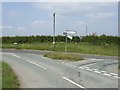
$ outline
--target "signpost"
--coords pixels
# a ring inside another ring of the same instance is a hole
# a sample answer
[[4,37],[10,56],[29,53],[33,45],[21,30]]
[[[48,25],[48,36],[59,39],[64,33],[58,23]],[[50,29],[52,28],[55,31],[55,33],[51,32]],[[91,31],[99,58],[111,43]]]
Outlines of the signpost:
[[72,35],[74,35],[78,32],[71,30],[67,30],[64,32],[62,33],[64,34],[66,39],[65,42],[66,43],[65,46],[65,55],[67,52],[67,38],[73,39],[72,38],[71,34]]

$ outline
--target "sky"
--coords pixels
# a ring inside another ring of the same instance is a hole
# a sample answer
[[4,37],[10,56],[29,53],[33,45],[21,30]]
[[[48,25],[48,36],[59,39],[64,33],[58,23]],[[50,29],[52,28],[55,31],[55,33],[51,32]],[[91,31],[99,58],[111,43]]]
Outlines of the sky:
[[78,36],[82,36],[86,35],[86,25],[87,27],[87,34],[97,33],[97,35],[101,35],[103,34],[117,36],[118,34],[118,3],[116,2],[2,2],[2,12],[0,9],[0,11],[2,14],[2,23],[0,27],[2,30],[2,36],[20,36],[39,35],[53,35],[53,14],[55,11],[56,17],[56,35],[63,35],[63,32],[66,30],[71,30],[76,31]]

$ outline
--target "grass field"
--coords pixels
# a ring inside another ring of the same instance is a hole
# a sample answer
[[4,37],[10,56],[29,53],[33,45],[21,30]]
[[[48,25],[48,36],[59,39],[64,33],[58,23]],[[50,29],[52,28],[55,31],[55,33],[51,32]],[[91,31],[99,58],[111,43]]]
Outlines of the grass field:
[[[20,84],[17,77],[14,72],[8,64],[4,62],[2,62],[2,88],[19,88]],[[0,75],[0,77],[1,77],[1,76]]]
[[2,87],[2,63],[0,61],[0,90]]
[[58,53],[48,53],[44,54],[44,57],[48,57],[53,59],[62,60],[76,61],[85,60],[79,56],[74,54],[70,54],[60,53],[56,52]]
[[[82,53],[89,54],[103,55],[116,56],[118,55],[118,45],[112,45],[114,44],[106,45],[94,45],[82,43],[68,43],[68,52]],[[27,43],[15,45],[13,44],[2,44],[2,48],[8,48],[23,49],[28,49],[43,50],[48,50],[53,51],[64,52],[65,47],[65,43],[63,42],[59,42],[59,43],[54,44],[56,45],[52,45],[52,43],[33,43],[29,44]]]

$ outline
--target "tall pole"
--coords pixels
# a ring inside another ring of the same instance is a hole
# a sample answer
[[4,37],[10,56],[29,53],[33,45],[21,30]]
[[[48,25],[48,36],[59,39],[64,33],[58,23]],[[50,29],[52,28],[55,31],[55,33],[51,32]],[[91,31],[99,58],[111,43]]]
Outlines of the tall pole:
[[67,29],[66,31],[66,39],[65,43],[66,41],[65,48],[65,54],[67,54]]
[[86,37],[87,35],[87,25],[86,27]]
[[55,13],[53,13],[53,44],[55,44]]

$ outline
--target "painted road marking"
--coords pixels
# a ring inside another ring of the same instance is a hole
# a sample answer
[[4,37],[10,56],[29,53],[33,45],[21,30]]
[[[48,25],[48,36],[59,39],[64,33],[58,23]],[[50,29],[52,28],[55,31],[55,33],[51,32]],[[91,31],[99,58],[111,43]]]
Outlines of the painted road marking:
[[113,77],[120,79],[120,77],[116,76]]
[[28,60],[25,61],[29,61],[28,62],[35,65],[44,69],[48,69],[36,63],[32,62]]
[[102,75],[111,76],[110,74],[106,73],[105,73]]
[[97,73],[101,73],[102,72],[96,71],[93,72]]
[[103,71],[102,69],[101,73],[105,73],[107,71]]
[[81,69],[86,69],[83,67],[78,67]]
[[85,67],[95,65],[97,63],[91,63],[93,64],[84,65]]
[[85,70],[92,71],[92,69],[90,69],[88,68],[88,69]]
[[48,69],[36,63],[29,61],[31,60],[26,60],[26,58],[23,58],[13,53],[11,53],[12,55],[18,58],[24,59],[26,61],[30,63],[35,65],[44,69]]
[[114,73],[109,73],[112,75],[118,76],[118,74]]
[[22,58],[21,57],[13,53],[11,53],[12,55],[18,58]]
[[85,66],[81,67],[78,68],[86,70],[88,71],[92,71],[90,72],[94,71],[92,72],[100,74],[107,76],[112,76],[116,78],[120,79],[120,77],[118,77],[118,74],[114,73],[107,73],[107,71],[102,71],[104,70],[100,71],[97,69],[91,69],[88,67],[83,67]]
[[77,86],[81,88],[86,88],[82,86],[69,79],[65,77],[61,77],[64,79],[68,81]]

